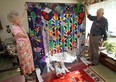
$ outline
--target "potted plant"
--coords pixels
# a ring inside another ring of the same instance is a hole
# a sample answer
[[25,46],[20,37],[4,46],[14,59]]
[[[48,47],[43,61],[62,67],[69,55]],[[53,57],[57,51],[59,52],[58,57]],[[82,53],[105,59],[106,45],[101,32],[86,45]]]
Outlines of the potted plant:
[[112,53],[114,47],[112,43],[106,42],[105,41],[104,45],[108,53]]
[[105,47],[107,52],[110,54],[115,54],[115,58],[116,56],[116,42],[110,42],[106,41],[104,44],[104,48]]

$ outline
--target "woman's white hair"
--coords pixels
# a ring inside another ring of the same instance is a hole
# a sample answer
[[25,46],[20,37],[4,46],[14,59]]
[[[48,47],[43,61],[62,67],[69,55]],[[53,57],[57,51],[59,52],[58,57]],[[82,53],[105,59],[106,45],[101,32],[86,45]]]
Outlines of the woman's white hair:
[[19,13],[16,11],[13,10],[9,12],[7,16],[7,19],[11,22],[12,22],[14,18],[19,16]]

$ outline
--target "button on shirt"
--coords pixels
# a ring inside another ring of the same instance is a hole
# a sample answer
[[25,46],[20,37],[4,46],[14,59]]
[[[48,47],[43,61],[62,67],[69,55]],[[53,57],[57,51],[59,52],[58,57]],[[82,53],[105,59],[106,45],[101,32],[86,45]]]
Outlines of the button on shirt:
[[107,19],[104,17],[103,17],[98,20],[97,21],[97,16],[92,16],[89,14],[88,16],[89,20],[93,21],[92,28],[91,26],[90,34],[95,35],[93,36],[97,36],[101,35],[102,36],[103,34],[103,40],[106,40],[107,38],[108,24]]

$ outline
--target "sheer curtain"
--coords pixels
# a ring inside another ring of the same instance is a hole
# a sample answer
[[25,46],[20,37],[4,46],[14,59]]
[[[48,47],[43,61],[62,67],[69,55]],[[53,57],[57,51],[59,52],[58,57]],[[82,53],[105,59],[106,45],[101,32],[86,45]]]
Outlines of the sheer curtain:
[[[95,4],[88,6],[88,10],[91,15],[96,15],[96,12],[98,8],[104,8],[104,17],[107,18],[109,24],[108,29],[108,30],[114,32],[112,33],[116,33],[116,0],[109,0],[107,1],[106,1]],[[90,32],[90,28],[91,28],[92,21],[88,20],[88,17],[87,19],[86,22],[87,20],[86,25],[86,35]]]

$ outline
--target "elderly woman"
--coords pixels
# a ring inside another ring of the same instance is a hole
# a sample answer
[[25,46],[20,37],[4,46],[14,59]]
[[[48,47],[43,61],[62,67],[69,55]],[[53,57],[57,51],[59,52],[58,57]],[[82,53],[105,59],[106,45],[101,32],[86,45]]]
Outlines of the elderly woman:
[[24,19],[26,15],[25,13],[27,12],[25,10],[21,18],[19,18],[19,16],[18,12],[14,11],[12,11],[10,12],[9,13],[7,17],[8,19],[12,24],[12,26],[11,30],[15,38],[17,46],[17,49],[19,61],[21,68],[22,73],[25,75],[30,74],[35,70],[34,65],[33,57],[32,52],[32,50],[29,38],[22,25]]

